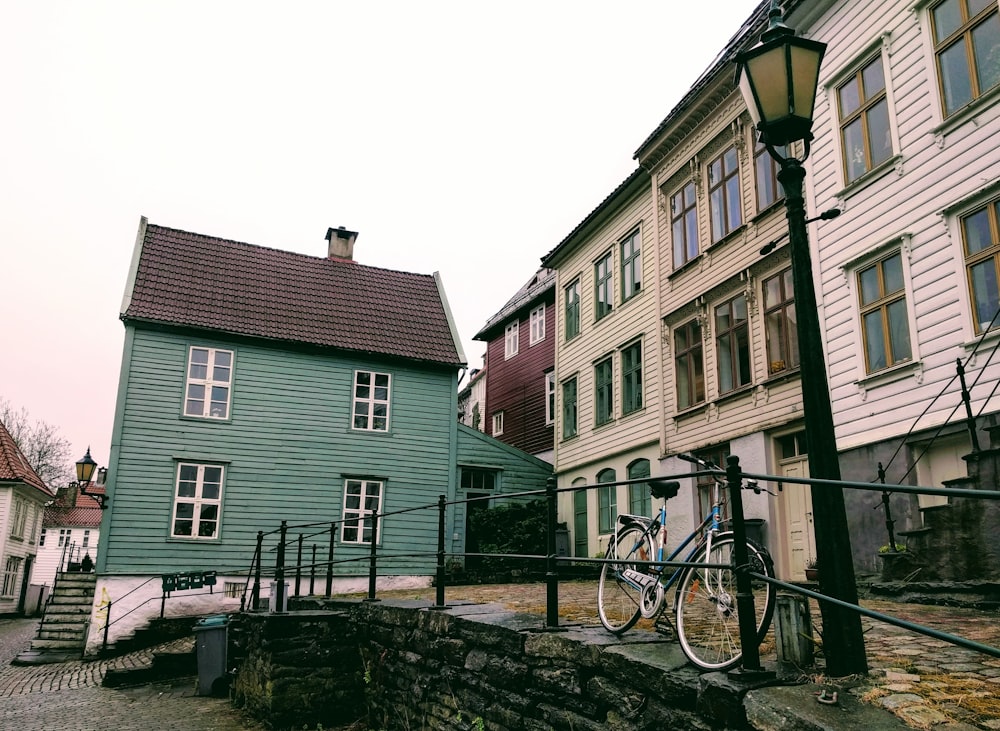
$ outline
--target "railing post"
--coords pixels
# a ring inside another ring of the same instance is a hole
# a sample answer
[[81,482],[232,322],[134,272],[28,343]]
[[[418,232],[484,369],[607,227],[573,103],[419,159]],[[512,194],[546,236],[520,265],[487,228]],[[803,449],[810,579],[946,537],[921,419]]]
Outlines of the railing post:
[[[889,542],[889,549],[892,553],[897,551],[894,536],[894,521],[891,516],[890,501],[891,492],[883,490],[881,498],[881,504],[884,510],[885,516],[885,525],[887,530]],[[881,461],[878,464],[878,478],[881,483],[885,485],[885,471]]]
[[445,584],[446,580],[445,567],[445,527],[446,495],[439,495],[438,506],[438,531],[437,554],[436,581],[436,597],[435,608],[443,608],[445,605]]
[[263,531],[258,531],[257,538],[256,555],[255,553],[256,564],[254,568],[254,585],[251,594],[251,611],[256,611],[259,609],[261,576],[262,570],[262,548],[264,535]]
[[317,548],[315,544],[311,544],[311,564],[310,571],[309,592],[309,596],[314,596],[315,592],[314,585],[315,587],[316,564],[316,558]]
[[304,535],[300,533],[298,537],[295,579],[295,592],[294,596],[300,596],[302,558]]
[[740,638],[742,654],[741,667],[732,672],[742,678],[759,677],[767,672],[761,667],[757,634],[756,619],[749,567],[749,554],[746,543],[746,536],[742,500],[742,475],[738,456],[732,455],[727,458],[727,487],[729,492],[732,529],[734,536],[734,554],[737,588],[736,598]]
[[332,594],[333,568],[333,564],[336,530],[337,526],[336,522],[331,522],[329,547],[328,548],[325,596],[329,598]]
[[106,609],[106,620],[103,632],[102,650],[107,649],[109,628],[110,624],[110,615],[113,602],[109,599]]
[[368,596],[365,601],[372,602],[380,601],[376,597],[377,565],[378,516],[378,512],[376,508],[370,515],[371,523],[371,539],[369,565],[369,587]]
[[967,427],[970,434],[971,441],[974,452],[980,452],[980,447],[976,430],[976,424],[971,407],[971,397],[966,384],[964,366],[960,358],[956,359],[957,365],[957,372],[960,380],[961,390],[961,396],[965,409],[967,417]]
[[281,520],[279,543],[277,549],[277,553],[275,575],[274,583],[277,594],[274,604],[276,608],[275,613],[285,613],[284,598],[285,598],[284,585],[285,547],[287,535],[287,520]]
[[556,550],[557,504],[556,477],[548,476],[546,483],[547,531],[546,586],[546,626],[552,628],[557,627],[559,622],[558,589],[558,574]]

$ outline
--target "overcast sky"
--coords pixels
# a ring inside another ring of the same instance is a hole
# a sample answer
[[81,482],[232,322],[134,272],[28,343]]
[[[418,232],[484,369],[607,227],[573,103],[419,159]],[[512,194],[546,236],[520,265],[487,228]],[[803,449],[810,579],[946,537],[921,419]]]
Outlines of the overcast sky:
[[757,5],[757,0],[621,0],[342,2],[12,2],[0,14],[0,66],[3,70],[0,157],[0,397],[57,427],[71,443],[74,461],[90,446],[98,464],[108,463],[124,331],[118,315],[140,215],[155,224],[323,257],[330,226],[359,231],[354,257],[362,264],[442,276],[470,367],[480,367],[485,346],[471,338],[532,275],[545,255],[636,167],[632,154],[696,80]]

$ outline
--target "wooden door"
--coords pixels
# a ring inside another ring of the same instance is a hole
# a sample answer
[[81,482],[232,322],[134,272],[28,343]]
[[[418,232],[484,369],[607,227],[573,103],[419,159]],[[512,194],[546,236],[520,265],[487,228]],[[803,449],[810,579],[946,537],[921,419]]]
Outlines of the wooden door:
[[[781,551],[784,567],[784,578],[793,581],[804,581],[807,562],[816,556],[811,493],[811,486],[797,483],[784,484],[781,496],[781,512],[783,517],[785,541]],[[777,438],[779,474],[787,477],[808,478],[809,474],[804,434],[800,432]]]

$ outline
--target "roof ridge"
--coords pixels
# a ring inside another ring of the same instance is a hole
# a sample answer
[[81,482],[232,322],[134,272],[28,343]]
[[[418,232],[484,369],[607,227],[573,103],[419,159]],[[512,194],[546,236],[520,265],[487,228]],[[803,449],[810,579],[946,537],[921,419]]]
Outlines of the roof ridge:
[[0,480],[17,480],[42,490],[50,496],[53,495],[51,491],[29,462],[4,423],[0,420]]

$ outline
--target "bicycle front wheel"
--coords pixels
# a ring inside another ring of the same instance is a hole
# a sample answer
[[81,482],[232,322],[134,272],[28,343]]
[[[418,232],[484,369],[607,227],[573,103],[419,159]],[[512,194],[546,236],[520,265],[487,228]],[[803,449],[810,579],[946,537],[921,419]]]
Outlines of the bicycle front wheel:
[[[678,589],[676,612],[676,629],[681,646],[688,659],[700,668],[719,671],[731,668],[739,663],[742,653],[736,597],[737,593],[736,572],[731,568],[720,569],[695,567],[687,570]],[[751,587],[753,595],[757,641],[761,643],[769,628],[774,609],[776,591],[774,585],[759,579],[752,579]],[[706,554],[706,550],[703,546],[691,561],[711,564],[734,565],[734,539],[730,536],[713,540],[710,556]],[[774,578],[773,563],[766,550],[749,541],[747,545],[751,571]]]
[[650,561],[653,556],[653,544],[650,536],[639,527],[633,525],[618,532],[609,547],[605,558],[616,563],[605,563],[602,567],[598,588],[598,611],[602,625],[612,633],[621,634],[634,626],[640,616],[641,581],[637,575],[641,575],[647,581],[656,581],[655,577],[649,575],[650,566],[633,563],[637,561]]

